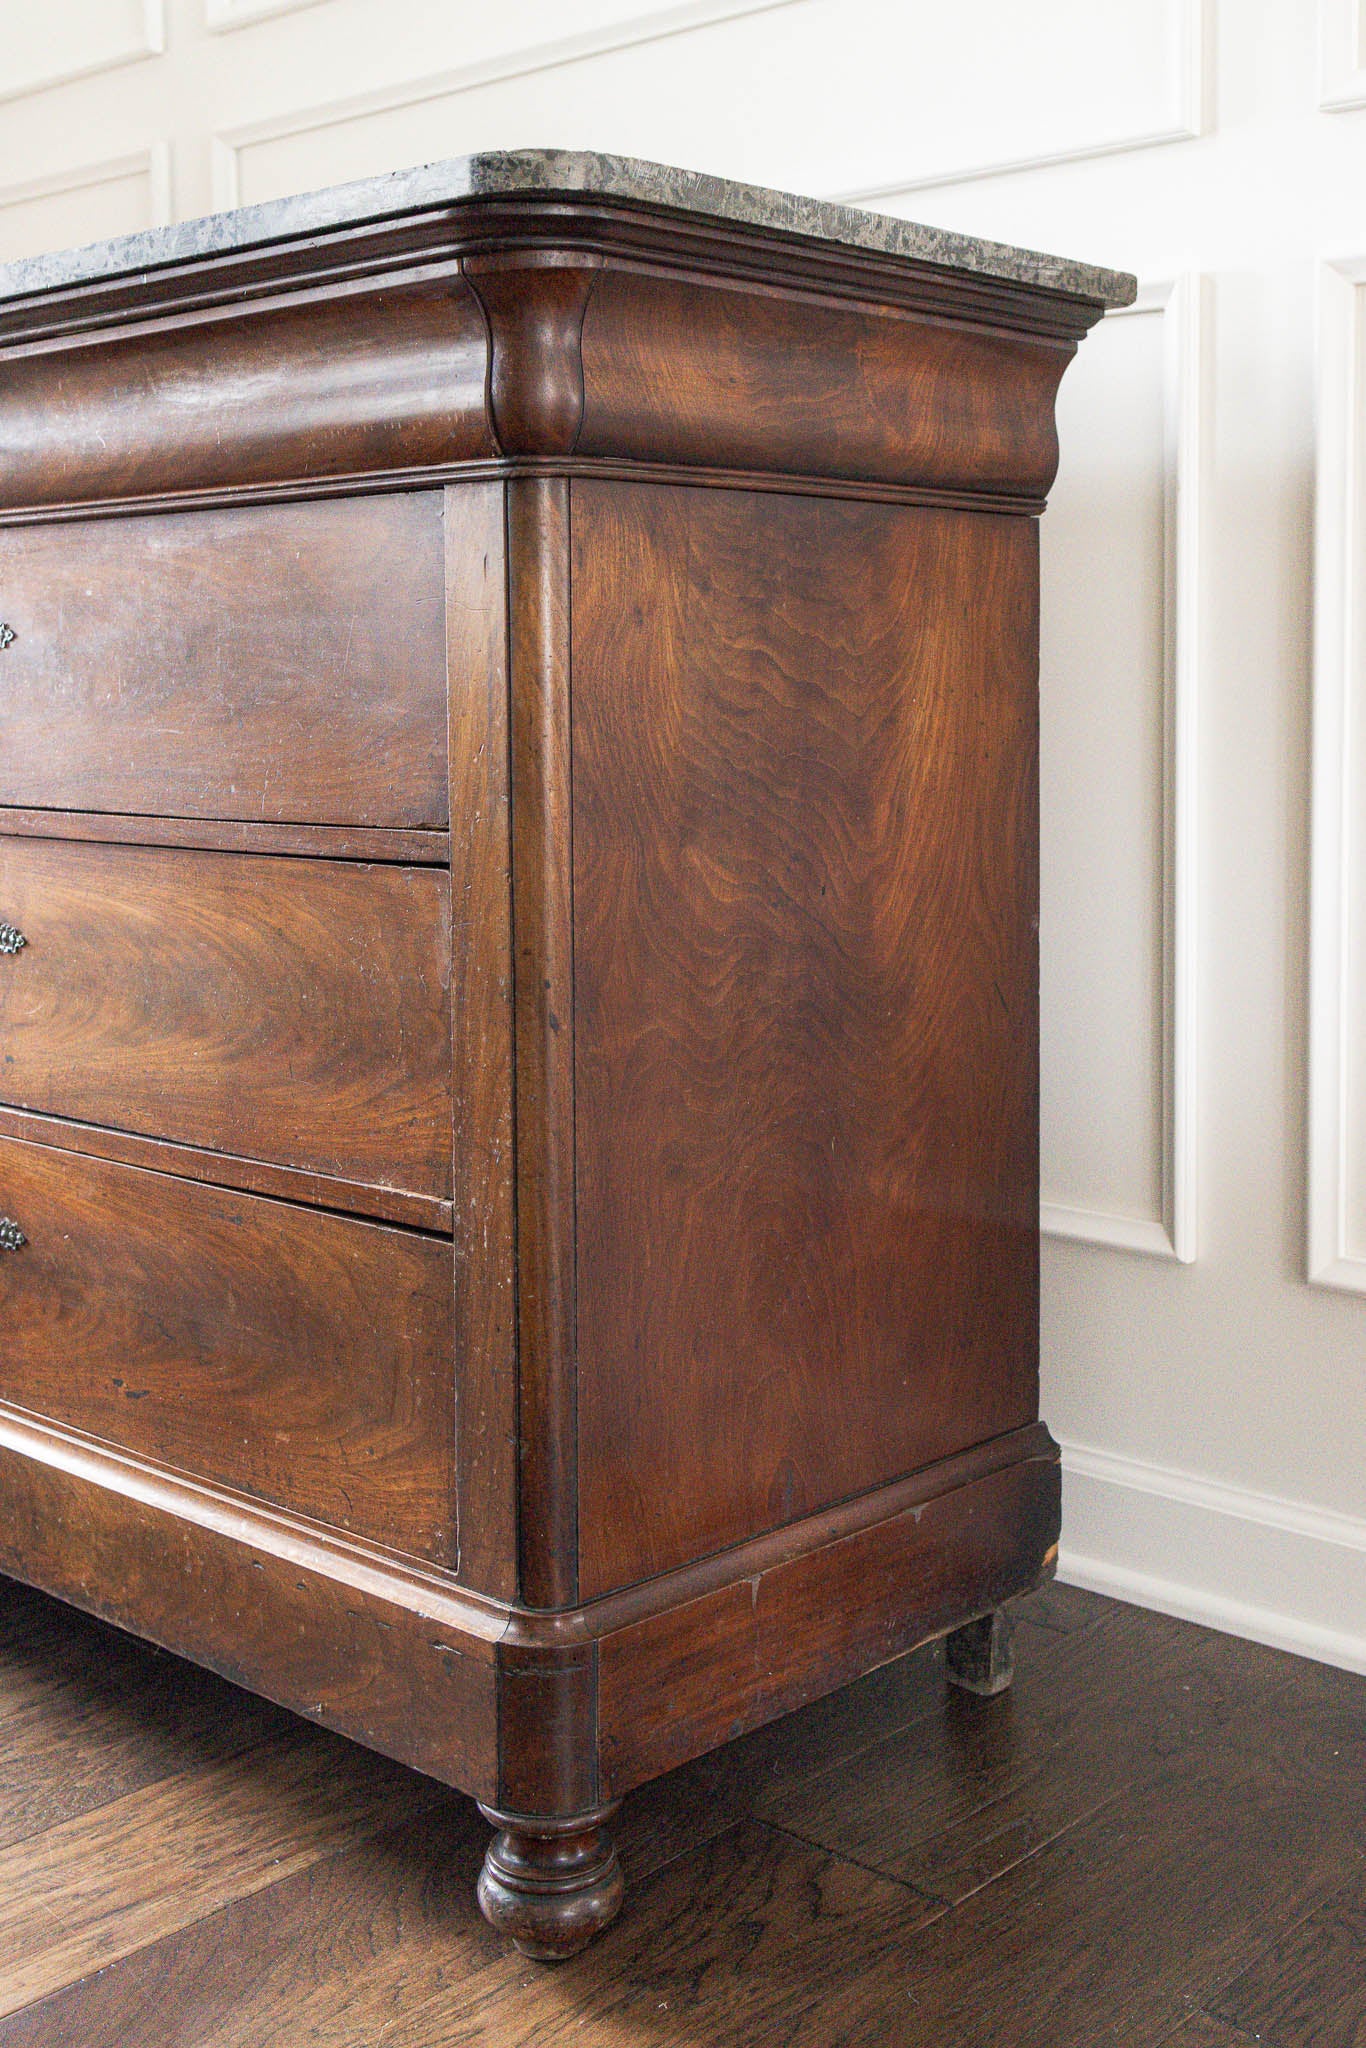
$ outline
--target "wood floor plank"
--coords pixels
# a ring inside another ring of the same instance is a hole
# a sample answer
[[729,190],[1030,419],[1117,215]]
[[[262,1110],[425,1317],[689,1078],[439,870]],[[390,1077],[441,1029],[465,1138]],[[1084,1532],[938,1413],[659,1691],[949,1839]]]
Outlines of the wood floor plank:
[[674,1860],[692,1853],[745,1818],[747,1809],[731,1788],[717,1782],[702,1760],[680,1768],[630,1794],[622,1804],[613,1830],[629,1893],[637,1884]]
[[[1212,2004],[1213,2014],[1273,2048],[1366,2048],[1366,1872],[1365,1868],[1341,1890],[1261,1952]],[[1365,1840],[1360,1853],[1366,1865]]]
[[889,2002],[877,1969],[934,1910],[904,1889],[754,1823],[743,1823],[689,1858],[672,1863],[637,1890],[631,1909],[590,1950],[551,1971],[511,1955],[455,1993],[446,1993],[408,2012],[383,2035],[384,2048],[579,2048],[788,2048],[797,2043],[833,2048],[861,2018],[884,2048],[911,2042],[914,2013],[904,2002]]
[[1258,2038],[1206,2014],[1195,2013],[1161,2044],[1159,2048],[1249,2048]]
[[1209,1727],[1217,1706],[1201,1715],[1199,1693],[1191,1690],[1199,1641],[1164,1640],[1148,1618],[1134,1625],[1135,1610],[1113,1608],[1101,1626],[1020,1637],[1014,1687],[986,1702],[947,1688],[940,1694],[938,1711],[798,1780],[763,1789],[755,1799],[756,1814],[828,1849],[951,1902],[962,1899],[1112,1799],[1141,1768],[1182,1747],[1190,1725]]
[[[939,2048],[978,2048],[981,2041],[1010,2043],[1010,2048],[1096,2048],[1099,2042],[1146,2044],[1165,2040],[1239,1970],[1256,1942],[1293,1923],[1338,1885],[1360,1850],[1362,1790],[1344,1770],[1336,1803],[1323,1800],[1303,1781],[1270,1762],[1215,1744],[1199,1745],[1146,1784],[1124,1795],[912,1937],[886,1979],[913,2000],[927,2037]],[[876,2048],[876,2033],[853,2030],[840,2048]]]
[[91,1619],[47,1603],[59,1625],[0,1643],[0,1848],[165,1778],[194,1770],[250,1747],[291,1724],[283,1712],[176,1658],[161,1654]]
[[942,1644],[935,1643],[871,1673],[864,1678],[733,1741],[699,1762],[717,1787],[749,1804],[761,1789],[778,1790],[884,1739],[891,1730],[907,1728],[942,1710],[945,1687]]
[[[370,2047],[403,2012],[506,1956],[506,1944],[489,1929],[477,1911],[473,1887],[491,1830],[469,1799],[433,1788],[431,1807],[411,1821],[354,1844],[131,1953],[0,2022],[0,2048],[45,2048],[56,2042],[80,2043],[80,2048],[235,2048]],[[626,1800],[617,1834],[630,1885],[736,1823],[736,1815],[691,1765]]]
[[935,1647],[632,1795],[618,1821],[630,1883],[624,1916],[599,1944],[562,1969],[544,1970],[508,1952],[477,1917],[472,1885],[488,1831],[471,1804],[34,1595],[0,1603],[0,2014],[0,2048],[542,2048],[588,2041],[601,2048],[1072,2048],[1363,2048],[1362,1922],[1366,1915],[1366,1681],[1056,1586],[1021,1621],[1017,1688],[994,1702],[947,1694]]
[[1034,1593],[1011,1604],[1010,1612],[1017,1626],[1040,1629],[1052,1634],[1075,1634],[1106,1625],[1112,1621],[1117,1603],[1107,1597],[1053,1580]]
[[952,1903],[965,1898],[1200,1743],[1245,1741],[1265,1747],[1267,1694],[1296,1684],[1304,1694],[1281,1722],[1279,1740],[1299,1766],[1347,1736],[1339,1725],[1349,1710],[1346,1698],[1330,1700],[1297,1660],[1131,1607],[1109,1602],[1104,1624],[1064,1632],[1049,1639],[1021,1630],[1014,1687],[990,1702],[952,1692],[939,1712],[800,1780],[762,1789],[753,1803],[756,1813],[806,1839]]
[[[716,1783],[751,1810],[762,1814],[764,1798],[827,1771],[896,1734],[942,1718],[947,1699],[959,1697],[946,1687],[943,1642],[935,1642],[729,1745],[702,1762]],[[1053,1584],[1012,1606],[1012,1611],[1027,1633],[1030,1664],[1038,1667],[1057,1654],[1077,1655],[1077,1644],[1067,1642],[1115,1621],[1115,1616],[1133,1611],[1077,1589]]]
[[317,2041],[339,2048],[357,2041],[369,2048],[395,2016],[503,1957],[506,1945],[483,1923],[472,1891],[489,1831],[472,1802],[444,1792],[420,1815],[330,1855],[177,1930],[0,2022],[0,2048],[49,2048],[67,2042],[87,2048],[290,2048]]
[[[1274,1766],[1261,1773],[1221,1752],[1200,1778],[1184,1760],[1152,1805],[1108,1813],[954,1911],[942,1912],[894,1884],[753,1823],[736,1828],[637,1886],[620,1923],[579,1960],[554,1971],[472,1950],[469,1896],[449,1891],[454,1964],[445,1956],[438,1919],[421,1939],[387,1943],[365,1932],[379,1912],[373,1901],[356,1915],[360,1960],[329,1947],[324,1968],[292,1999],[278,1981],[264,2006],[218,2008],[201,2032],[138,2032],[139,2048],[276,2048],[427,2048],[496,2042],[499,2048],[549,2048],[590,2039],[597,2048],[712,2048],[721,2041],[739,2048],[883,2048],[923,2040],[942,2048],[1096,2048],[1101,2041],[1225,2048],[1219,2037],[1176,2031],[1189,2022],[1193,1991],[1246,1951],[1275,1900],[1322,1878],[1345,1849],[1348,1830],[1323,1854],[1321,1818]],[[219,1986],[252,1967],[256,1950],[240,1923],[207,1934],[201,1953],[219,1952]],[[264,1894],[260,1925],[288,1927],[294,1946],[312,1954],[333,1914],[314,1903],[311,1931],[274,1914]],[[64,2015],[83,2048],[106,2048],[79,2006]],[[164,1963],[147,1980],[176,1985],[174,2011],[187,2003],[185,1971]],[[0,2031],[0,2048],[40,2048],[44,2034]],[[134,2002],[118,2013],[120,2027],[139,2010]]]
[[248,1753],[209,1764],[191,1776],[158,1782],[0,1851],[0,2014],[10,2013],[249,1892],[266,1886],[430,1801],[429,1783],[348,1744],[302,1726],[297,1733],[276,1734]]

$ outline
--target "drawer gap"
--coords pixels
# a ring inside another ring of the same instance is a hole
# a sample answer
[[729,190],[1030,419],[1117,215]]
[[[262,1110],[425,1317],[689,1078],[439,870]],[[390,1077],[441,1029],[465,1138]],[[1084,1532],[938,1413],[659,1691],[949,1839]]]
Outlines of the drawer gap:
[[343,824],[273,823],[227,818],[204,819],[110,812],[76,812],[38,807],[0,807],[0,834],[80,842],[145,845],[265,855],[360,861],[379,864],[448,866],[452,836],[448,831],[431,828],[356,827]]
[[111,1127],[92,1125],[0,1104],[0,1138],[9,1137],[56,1151],[101,1160],[275,1200],[431,1235],[450,1237],[453,1233],[452,1203],[415,1191],[375,1187],[292,1168],[186,1146]]

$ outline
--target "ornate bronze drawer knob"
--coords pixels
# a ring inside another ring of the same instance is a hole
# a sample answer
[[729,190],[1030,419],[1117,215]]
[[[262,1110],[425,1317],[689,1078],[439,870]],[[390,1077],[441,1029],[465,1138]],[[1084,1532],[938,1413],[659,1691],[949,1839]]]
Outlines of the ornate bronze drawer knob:
[[13,628],[6,622],[0,620],[0,651],[8,648],[15,640],[17,636]]
[[4,920],[0,920],[0,955],[16,955],[27,943],[25,936],[16,927]]
[[15,1251],[25,1246],[27,1242],[25,1234],[13,1220],[7,1217],[0,1217],[0,1251]]

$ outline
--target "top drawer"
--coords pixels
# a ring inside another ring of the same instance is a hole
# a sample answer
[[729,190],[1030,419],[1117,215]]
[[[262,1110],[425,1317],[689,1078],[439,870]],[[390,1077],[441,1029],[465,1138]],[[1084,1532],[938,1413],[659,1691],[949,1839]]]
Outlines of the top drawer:
[[0,698],[0,805],[233,820],[443,828],[448,823],[442,494],[430,492],[57,523],[0,530]]

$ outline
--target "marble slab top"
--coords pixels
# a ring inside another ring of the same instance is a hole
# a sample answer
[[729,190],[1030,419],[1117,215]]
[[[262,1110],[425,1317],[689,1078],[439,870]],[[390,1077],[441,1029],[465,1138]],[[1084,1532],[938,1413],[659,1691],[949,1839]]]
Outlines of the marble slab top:
[[234,253],[342,227],[484,199],[542,195],[574,195],[698,215],[1036,287],[1116,306],[1131,303],[1136,287],[1133,276],[826,201],[619,156],[549,149],[481,152],[153,229],[67,251],[40,255],[0,265],[0,302],[203,258]]

